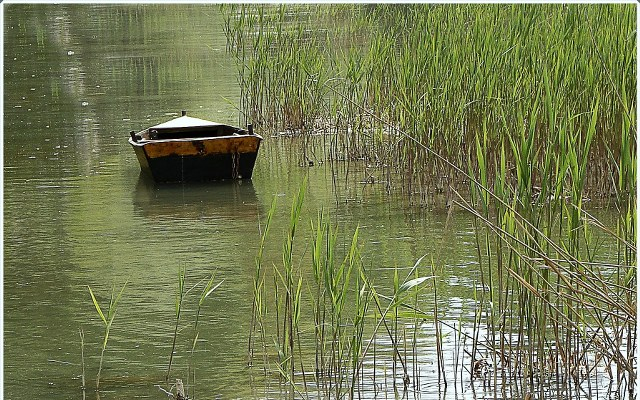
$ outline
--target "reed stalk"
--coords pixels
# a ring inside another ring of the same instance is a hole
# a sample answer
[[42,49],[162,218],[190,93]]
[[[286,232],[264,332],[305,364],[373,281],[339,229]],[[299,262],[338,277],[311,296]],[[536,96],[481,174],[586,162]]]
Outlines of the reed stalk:
[[[221,286],[225,279],[222,280],[214,286],[215,278],[215,271],[207,281],[202,290],[199,298],[196,313],[193,330],[194,331],[194,335],[190,352],[189,369],[190,371],[188,375],[192,380],[190,385],[195,386],[195,368],[192,366],[194,354],[200,333],[199,328],[199,323],[202,306],[207,298],[217,289]],[[193,398],[193,393],[190,394]]]
[[[116,296],[115,291],[115,285],[112,289],[106,316],[103,312],[90,286],[87,286],[94,306],[104,326],[104,332],[100,358],[98,371],[96,377],[96,390],[99,390],[104,355],[107,345],[110,333],[111,327],[115,318],[117,307],[126,286],[128,282],[125,282],[122,288]],[[81,333],[81,339],[83,336]]]
[[85,366],[84,353],[84,332],[81,327],[79,330],[80,341],[81,347],[81,369],[82,367],[81,376],[81,389],[84,391],[86,388]]
[[169,361],[167,369],[167,373],[165,379],[167,383],[169,380],[176,344],[180,319],[185,293],[185,278],[186,268],[179,268],[178,273],[178,287],[176,292],[175,305],[175,320],[174,331],[172,339],[172,343]]
[[[266,295],[265,290],[265,278],[263,268],[263,261],[264,249],[269,230],[271,225],[271,221],[276,209],[276,197],[274,196],[268,213],[267,213],[265,225],[261,232],[261,238],[257,256],[255,260],[255,270],[253,282],[253,295],[251,325],[249,333],[248,353],[249,365],[253,365],[253,352],[255,345],[255,340],[253,336],[257,329],[262,343],[263,350],[266,347],[264,321],[264,316],[266,313],[266,307],[264,300]],[[267,353],[263,352],[264,362],[266,367],[266,361]]]

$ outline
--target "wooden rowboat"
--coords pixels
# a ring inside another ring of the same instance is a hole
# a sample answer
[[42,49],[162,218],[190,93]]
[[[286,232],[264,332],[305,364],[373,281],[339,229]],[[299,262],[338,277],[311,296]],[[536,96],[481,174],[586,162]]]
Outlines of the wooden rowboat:
[[138,132],[131,131],[129,141],[137,156],[142,172],[149,175],[155,182],[189,182],[234,179],[250,179],[252,174],[262,137],[254,133],[251,125],[244,129],[188,116],[184,110],[182,116]]

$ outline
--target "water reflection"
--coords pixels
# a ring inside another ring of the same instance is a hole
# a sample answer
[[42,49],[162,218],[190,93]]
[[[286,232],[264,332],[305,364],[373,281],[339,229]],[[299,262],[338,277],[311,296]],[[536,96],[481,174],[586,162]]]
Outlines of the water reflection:
[[146,176],[141,174],[136,185],[133,197],[134,212],[138,215],[153,219],[177,218],[182,219],[222,219],[235,220],[240,219],[253,222],[258,221],[260,215],[264,213],[263,205],[259,201],[252,181],[229,181],[202,183],[176,184],[158,184]]

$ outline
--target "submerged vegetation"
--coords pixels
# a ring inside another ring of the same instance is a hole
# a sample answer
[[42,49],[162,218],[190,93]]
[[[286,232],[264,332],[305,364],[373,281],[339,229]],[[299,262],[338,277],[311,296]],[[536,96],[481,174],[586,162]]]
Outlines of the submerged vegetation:
[[[587,390],[605,374],[620,396],[635,398],[637,321],[636,214],[636,52],[635,7],[630,4],[431,5],[399,5],[231,6],[226,8],[228,48],[238,61],[244,118],[276,132],[301,136],[307,162],[360,160],[379,171],[378,180],[396,178],[387,184],[423,205],[443,196],[451,209],[460,208],[474,216],[479,275],[473,330],[468,342],[460,324],[456,333],[461,344],[454,356],[455,371],[467,355],[469,376],[479,375],[490,364],[493,387],[519,381],[517,395],[524,397],[540,384],[554,387],[556,394]],[[315,336],[315,385],[353,396],[365,355],[377,336],[364,340],[366,319],[374,320],[374,333],[387,335],[395,350],[393,376],[408,383],[407,359],[398,352],[398,333],[416,324],[405,318],[405,328],[398,326],[397,309],[407,307],[395,298],[403,286],[394,281],[395,295],[380,296],[359,261],[356,230],[341,263],[335,260],[336,235],[322,213],[313,228],[312,261],[315,283],[306,285],[291,263],[292,244],[301,206],[295,202],[291,216],[291,230],[285,242],[282,267],[274,267],[273,289],[266,290],[261,249],[256,270],[253,334],[260,334],[263,349],[267,348],[264,296],[275,290],[277,369],[299,391],[298,368],[306,388],[308,368],[300,344],[302,295],[308,291]],[[437,303],[434,312],[421,311],[418,295],[411,307],[415,318],[429,318],[436,326],[439,383],[447,384],[439,332],[445,322],[438,320]],[[604,224],[592,214],[601,202],[617,211],[617,218]],[[614,257],[603,259],[598,250],[603,235],[615,244]],[[345,318],[345,297],[356,307]],[[401,361],[402,371],[396,375],[395,360]],[[271,366],[266,349],[263,364]],[[249,340],[251,356],[257,342]]]

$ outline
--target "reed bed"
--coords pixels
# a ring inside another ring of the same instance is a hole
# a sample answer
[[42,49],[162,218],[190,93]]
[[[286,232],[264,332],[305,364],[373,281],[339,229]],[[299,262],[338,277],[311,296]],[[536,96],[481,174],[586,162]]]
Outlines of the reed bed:
[[[305,161],[363,160],[380,171],[378,176],[395,179],[392,186],[422,205],[442,194],[451,208],[462,209],[474,216],[479,279],[472,333],[462,330],[463,321],[451,328],[460,344],[454,355],[454,380],[463,371],[490,384],[516,382],[515,395],[526,398],[542,383],[556,385],[556,395],[590,387],[596,374],[604,374],[621,397],[635,398],[637,321],[636,196],[636,52],[635,9],[632,4],[404,5],[226,6],[228,49],[238,60],[243,117],[278,134],[302,135]],[[359,261],[355,244],[337,264],[334,233],[321,213],[314,225],[313,254],[314,286],[292,267],[290,255],[299,208],[294,207],[282,268],[274,267],[280,374],[292,383],[304,364],[304,347],[300,346],[300,302],[307,286],[313,303],[316,372],[330,371],[330,388],[356,388],[363,359],[376,340],[363,341],[361,322],[374,319],[373,332],[386,333],[394,348],[392,373],[401,382],[409,380],[408,360],[399,350],[407,325],[399,324],[398,304],[393,300],[403,285],[395,283],[385,305]],[[447,322],[440,320],[438,310],[422,311],[418,296],[409,309],[435,323],[437,335]],[[600,203],[617,211],[615,221],[601,222],[592,214]],[[437,342],[438,382],[449,383],[439,337]],[[341,294],[350,284],[355,313],[345,317]],[[266,309],[256,306],[267,363]],[[266,296],[262,269],[257,269],[256,299]],[[599,250],[604,236],[616,249],[603,256]]]
[[[400,173],[397,186],[413,195],[424,197],[462,179],[389,126],[398,128],[458,165],[465,165],[475,150],[475,135],[485,135],[487,175],[492,181],[502,146],[507,147],[507,177],[519,180],[514,167],[526,157],[533,158],[531,186],[541,187],[548,171],[539,169],[536,160],[550,159],[549,169],[561,172],[564,159],[554,160],[559,148],[567,145],[567,134],[584,144],[592,110],[599,109],[586,163],[592,173],[585,176],[585,187],[591,197],[616,195],[618,189],[616,172],[635,157],[636,107],[635,10],[632,4],[422,5],[285,5],[277,6],[239,5],[226,7],[228,50],[237,57],[244,118],[278,132],[301,134],[329,133],[329,159],[364,159]],[[533,140],[528,153],[518,153],[509,141],[522,133]],[[479,168],[472,156],[472,168]]]
[[[417,309],[418,292],[425,288],[430,276],[420,276],[419,260],[404,279],[400,279],[396,270],[395,278],[383,294],[362,263],[357,227],[350,237],[340,236],[327,214],[320,209],[315,220],[310,221],[311,237],[302,250],[295,250],[294,243],[301,243],[295,235],[302,218],[302,209],[306,180],[292,203],[288,228],[285,233],[281,265],[274,265],[271,271],[262,266],[264,245],[275,208],[275,201],[268,215],[256,261],[252,326],[249,338],[249,366],[260,366],[262,372],[268,376],[275,372],[292,393],[305,398],[312,393],[331,398],[356,398],[363,385],[368,385],[369,379],[375,379],[375,373],[365,363],[377,362],[391,367],[392,387],[406,391],[416,375],[410,375],[409,362],[416,357],[416,331],[408,332],[401,320],[402,310],[411,310],[414,322],[424,317]],[[383,354],[375,349],[375,342],[382,339],[391,343],[391,354]]]
[[[582,392],[589,396],[603,388],[596,382],[609,381],[604,386],[621,398],[635,398],[636,364],[636,269],[634,265],[609,264],[599,261],[591,230],[601,224],[585,211],[580,212],[578,228],[570,228],[571,218],[558,223],[565,232],[560,239],[553,240],[531,222],[546,218],[545,209],[503,202],[495,193],[483,191],[477,179],[470,177],[475,188],[471,200],[460,196],[454,204],[475,216],[479,272],[472,320],[446,318],[438,308],[439,292],[437,276],[443,272],[432,256],[431,265],[424,266],[424,256],[405,274],[396,269],[392,281],[376,280],[362,262],[358,228],[350,235],[340,235],[325,211],[319,209],[308,238],[298,238],[306,181],[293,201],[288,226],[283,233],[282,262],[269,269],[263,267],[264,251],[276,205],[274,201],[268,215],[256,261],[252,328],[249,339],[249,366],[258,368],[269,378],[275,373],[292,394],[302,398],[317,395],[333,398],[356,398],[364,393],[423,391],[421,379],[436,379],[444,392],[450,384],[457,390],[479,381],[485,387],[512,398],[554,398]],[[436,337],[431,350],[418,343],[424,324],[432,326]],[[425,365],[424,351],[435,353],[430,366]],[[564,212],[572,212],[574,205],[560,199]],[[489,211],[490,202],[500,204]]]

